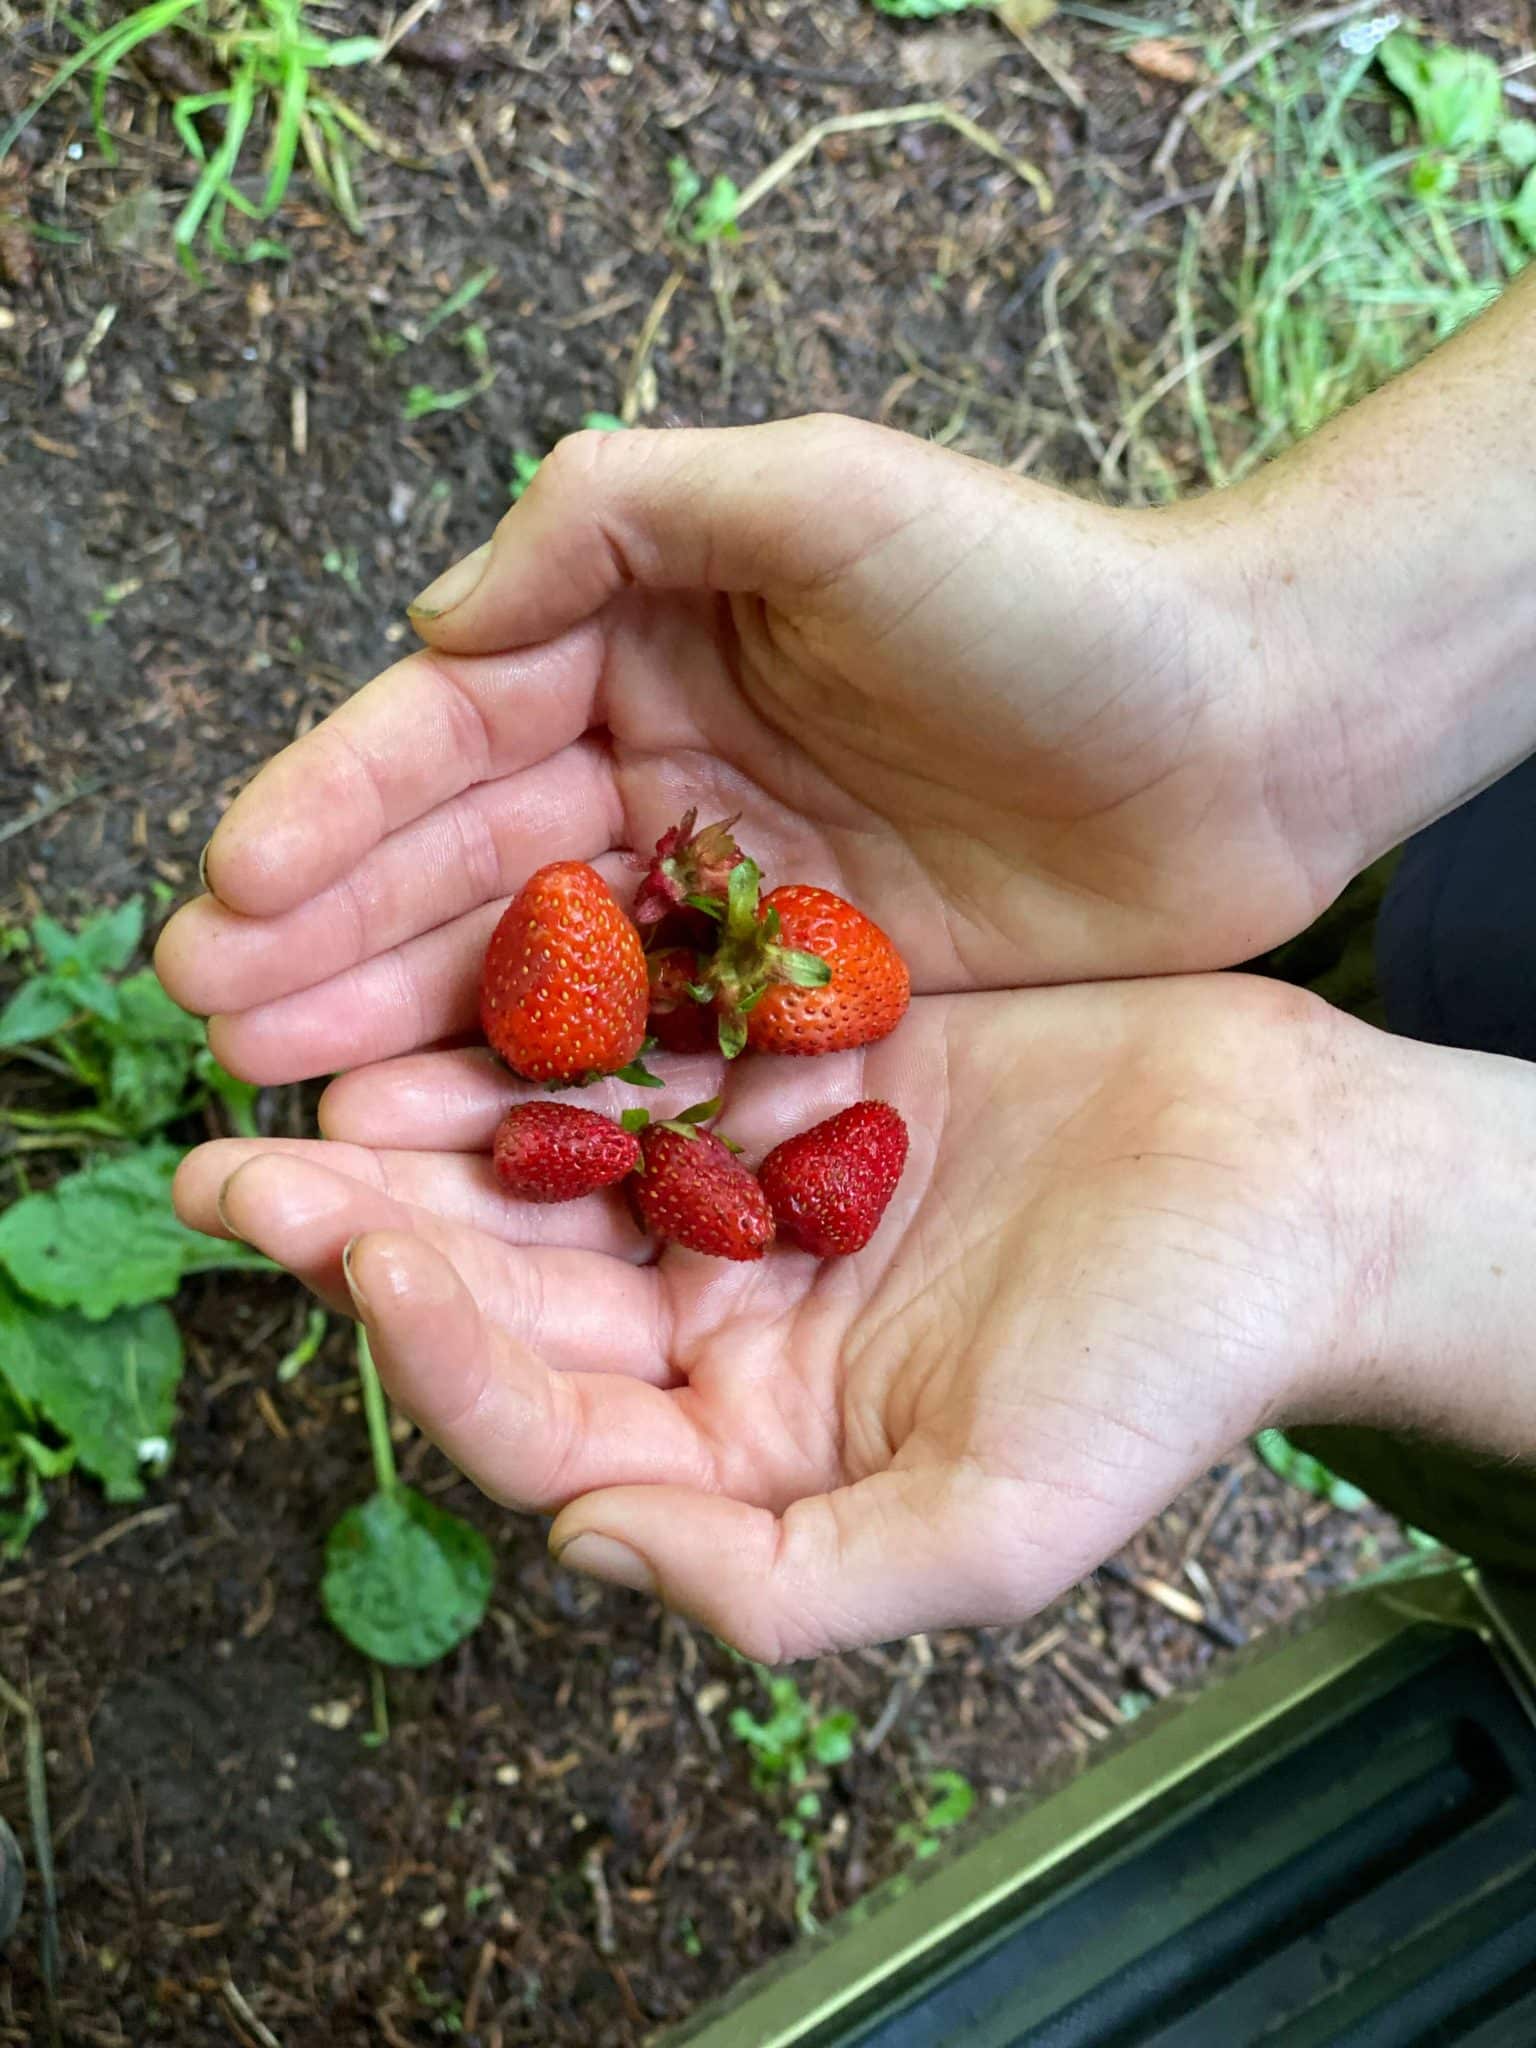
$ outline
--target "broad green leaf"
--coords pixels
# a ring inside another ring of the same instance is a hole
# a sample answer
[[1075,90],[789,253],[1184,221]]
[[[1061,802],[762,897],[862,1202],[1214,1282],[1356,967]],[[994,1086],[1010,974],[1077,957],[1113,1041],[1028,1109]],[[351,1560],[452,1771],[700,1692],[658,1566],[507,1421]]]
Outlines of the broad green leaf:
[[1511,211],[1511,223],[1530,248],[1536,251],[1536,168],[1527,175]]
[[1429,46],[1404,31],[1391,36],[1381,45],[1380,60],[1387,76],[1413,107],[1426,146],[1453,154],[1466,154],[1488,147],[1499,128],[1503,113],[1503,88],[1497,65],[1486,55],[1445,45]]
[[1523,172],[1536,167],[1536,121],[1518,118],[1503,122],[1498,133],[1498,147],[1506,162],[1517,171]]
[[489,1546],[477,1530],[407,1487],[377,1493],[339,1518],[328,1537],[322,1599],[333,1627],[365,1654],[387,1665],[424,1666],[445,1655],[479,1626],[489,1603],[495,1569]]
[[207,1238],[182,1226],[172,1211],[169,1189],[182,1153],[175,1147],[155,1144],[115,1158],[105,1158],[59,1182],[53,1190],[24,1197],[0,1217],[0,1261],[19,1286],[41,1303],[79,1310],[96,1321],[122,1308],[172,1296],[184,1275],[224,1267],[267,1269],[269,1262],[244,1245]]
[[176,1391],[182,1371],[182,1343],[173,1318],[162,1306],[146,1306],[123,1310],[104,1321],[88,1321],[75,1313],[40,1307],[0,1282],[0,1369],[17,1393],[41,1412],[76,1451],[80,1464],[101,1480],[111,1500],[133,1500],[143,1493],[141,1469],[149,1455],[162,1455],[174,1428]]
[[79,1006],[66,985],[46,973],[31,979],[19,988],[0,1012],[0,1048],[33,1043],[50,1038],[76,1015]]

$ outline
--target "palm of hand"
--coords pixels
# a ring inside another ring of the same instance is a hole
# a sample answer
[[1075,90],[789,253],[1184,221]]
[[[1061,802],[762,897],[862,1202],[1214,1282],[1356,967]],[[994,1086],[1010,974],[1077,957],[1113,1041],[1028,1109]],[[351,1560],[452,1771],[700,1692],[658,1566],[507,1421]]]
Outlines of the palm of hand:
[[[878,1238],[858,1259],[823,1264],[782,1248],[758,1266],[727,1267],[670,1249],[648,1267],[617,1199],[544,1212],[504,1202],[489,1184],[482,1146],[509,1086],[479,1054],[429,1054],[349,1076],[332,1089],[323,1120],[338,1143],[288,1146],[288,1162],[238,1140],[202,1149],[185,1167],[178,1198],[189,1221],[214,1229],[217,1190],[230,1226],[345,1305],[340,1250],[362,1231],[354,1267],[380,1362],[398,1400],[484,1488],[507,1503],[566,1511],[554,1540],[581,1529],[629,1543],[674,1603],[766,1659],[956,1620],[994,1620],[1031,1611],[1100,1559],[1236,1437],[1259,1423],[1297,1364],[1323,1347],[1316,1297],[1328,1193],[1312,1171],[1305,1061],[1271,1094],[1256,1134],[1247,1083],[1253,1066],[1308,1029],[1288,995],[1257,983],[1191,982],[919,1001],[896,1039],[838,1060],[748,1062],[729,1076],[726,1126],[755,1153],[846,1099],[880,1093],[904,1110],[915,1138],[909,1169]],[[478,1150],[402,1150],[402,1137]]]
[[[578,436],[576,456],[556,455],[504,527],[493,568],[473,597],[425,630],[435,649],[400,663],[269,766],[224,819],[210,852],[213,888],[167,927],[156,961],[176,998],[214,1018],[212,1044],[227,1065],[262,1082],[336,1072],[473,1030],[477,966],[498,908],[542,860],[587,857],[617,878],[621,848],[645,848],[690,804],[707,816],[744,813],[743,839],[771,878],[837,886],[891,932],[923,993],[1225,965],[1300,927],[1318,901],[1318,881],[1298,870],[1266,799],[1266,765],[1231,637],[1242,621],[1192,597],[1176,529],[1150,529],[868,427],[807,422],[743,435],[765,453],[736,510],[702,507],[682,534],[651,534],[652,474],[714,436]],[[618,455],[641,479],[604,482]]]

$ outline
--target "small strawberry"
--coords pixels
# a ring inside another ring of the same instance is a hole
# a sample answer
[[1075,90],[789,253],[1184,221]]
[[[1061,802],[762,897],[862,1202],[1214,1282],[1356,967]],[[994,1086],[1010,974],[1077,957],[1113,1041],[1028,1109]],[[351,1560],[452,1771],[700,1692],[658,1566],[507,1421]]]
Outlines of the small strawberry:
[[649,992],[645,958],[636,930],[596,870],[581,861],[561,861],[539,868],[509,905],[487,946],[481,982],[481,1021],[486,1040],[514,1071],[534,1081],[570,1085],[625,1069],[643,1049]]
[[733,874],[724,934],[705,978],[714,986],[721,1015],[720,1043],[729,1058],[746,1047],[759,1052],[805,1055],[842,1051],[881,1039],[893,1030],[908,1008],[911,981],[905,963],[885,933],[846,900],[823,888],[785,884],[757,901],[757,870],[744,861]]
[[578,1106],[551,1101],[532,1101],[510,1109],[495,1132],[492,1167],[505,1191],[527,1202],[554,1203],[576,1199],[613,1184],[638,1168],[641,1155],[637,1137],[609,1118]]
[[659,1048],[672,1053],[697,1053],[715,1050],[717,1023],[706,989],[702,1002],[699,997],[704,966],[696,952],[686,947],[666,947],[647,954],[650,982],[648,1029]]
[[735,818],[722,820],[694,833],[697,810],[691,807],[680,822],[663,833],[648,864],[637,858],[635,863],[647,867],[634,904],[634,920],[643,930],[661,922],[666,916],[687,906],[719,915],[724,907],[731,874],[743,857],[732,835]]
[[[639,1133],[643,1162],[640,1174],[629,1185],[630,1201],[640,1224],[654,1236],[711,1255],[739,1262],[760,1260],[774,1237],[774,1223],[763,1189],[720,1137],[699,1127],[719,1110],[717,1100],[685,1112],[680,1118],[649,1124]],[[628,1118],[637,1122],[644,1112],[635,1111]]]
[[779,1230],[816,1256],[824,1258],[857,1253],[871,1240],[896,1188],[907,1157],[908,1133],[902,1117],[884,1101],[861,1101],[777,1146],[762,1163],[758,1175]]

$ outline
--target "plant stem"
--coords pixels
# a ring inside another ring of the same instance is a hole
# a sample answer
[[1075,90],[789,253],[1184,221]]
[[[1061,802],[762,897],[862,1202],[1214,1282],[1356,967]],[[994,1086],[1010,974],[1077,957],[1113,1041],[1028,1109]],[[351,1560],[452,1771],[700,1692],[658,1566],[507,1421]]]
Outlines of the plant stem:
[[0,1702],[22,1720],[29,1820],[34,1860],[42,1894],[42,1920],[39,1945],[39,1970],[43,1980],[51,2048],[58,2048],[61,2038],[57,2001],[58,1921],[52,1835],[47,1789],[46,1760],[40,1720],[31,1701],[0,1676]]
[[390,1727],[386,1683],[384,1669],[376,1660],[370,1660],[370,1680],[374,1738],[377,1745],[383,1745],[389,1739]]
[[371,1353],[366,1332],[360,1324],[357,1331],[357,1364],[378,1491],[388,1495],[397,1492],[398,1480],[390,1431],[388,1404]]

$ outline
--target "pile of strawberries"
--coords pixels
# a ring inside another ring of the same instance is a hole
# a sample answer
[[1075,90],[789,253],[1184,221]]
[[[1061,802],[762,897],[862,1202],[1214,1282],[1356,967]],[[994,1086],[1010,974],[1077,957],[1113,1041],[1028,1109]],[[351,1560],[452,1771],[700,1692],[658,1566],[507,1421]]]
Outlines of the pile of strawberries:
[[[558,861],[536,871],[504,913],[488,945],[481,981],[481,1018],[486,1040],[516,1074],[556,1089],[611,1076],[648,1088],[661,1085],[642,1063],[646,1050],[816,1056],[869,1044],[891,1033],[906,1011],[911,990],[907,968],[886,934],[844,899],[822,888],[788,884],[764,893],[759,868],[737,847],[729,820],[696,831],[693,811],[659,839],[629,916],[589,864]],[[652,1236],[730,1260],[758,1260],[779,1234],[822,1258],[856,1252],[870,1241],[895,1190],[908,1152],[906,1124],[888,1103],[861,1101],[775,1147],[753,1174],[714,1125],[719,1098],[657,1122],[638,1108],[615,1120],[569,1103],[533,1101],[510,1110],[494,1136],[494,1169],[508,1192],[535,1203],[571,1200],[623,1181],[636,1219]]]

